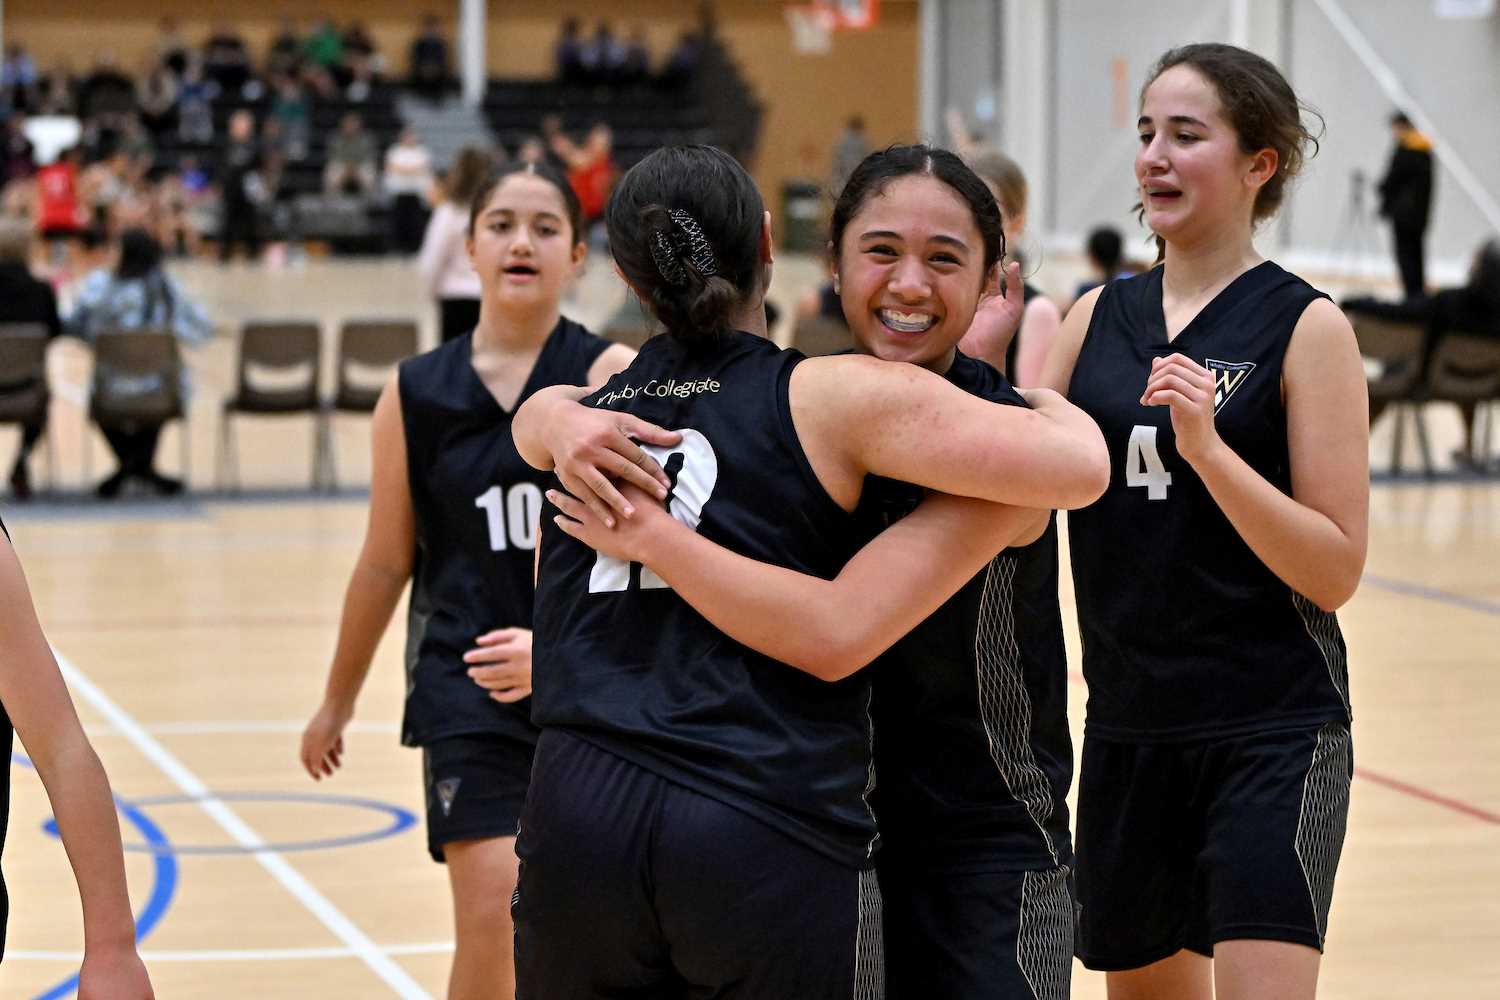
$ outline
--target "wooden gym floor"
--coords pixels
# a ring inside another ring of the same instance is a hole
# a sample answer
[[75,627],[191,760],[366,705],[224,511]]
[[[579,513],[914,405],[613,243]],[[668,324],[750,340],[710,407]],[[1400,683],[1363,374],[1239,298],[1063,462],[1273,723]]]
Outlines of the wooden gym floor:
[[[401,693],[400,620],[382,645],[350,733],[344,771],[315,785],[295,760],[300,728],[319,700],[345,584],[363,534],[365,502],[356,492],[325,499],[305,494],[312,437],[306,419],[242,423],[243,480],[266,487],[239,499],[137,500],[108,505],[80,498],[4,506],[44,624],[120,800],[131,889],[157,994],[164,998],[443,996],[452,940],[445,873],[425,855],[418,755],[396,745]],[[1367,580],[1341,617],[1350,649],[1357,766],[1351,821],[1336,892],[1320,996],[1339,999],[1500,996],[1500,613],[1500,482],[1444,478],[1437,482],[1383,482],[1374,487]],[[68,996],[82,941],[76,896],[60,842],[44,827],[51,810],[18,744],[5,868],[13,906],[0,996],[32,998]],[[261,314],[318,316],[331,324],[344,315],[413,315],[432,325],[420,290],[404,265],[312,263],[301,271],[184,265],[187,284],[227,322]],[[233,339],[225,337],[191,356],[198,387],[191,436],[194,484],[209,487],[217,408],[232,379]],[[53,351],[58,468],[66,491],[83,486],[79,401],[88,359],[65,341]],[[367,425],[348,417],[335,436],[344,484],[368,482]],[[572,314],[597,324],[619,301],[606,268],[595,259]],[[818,278],[815,263],[792,260],[777,280],[786,302]],[[1103,998],[1103,977],[1077,969],[1074,997]],[[1432,414],[1444,455],[1457,427],[1451,412]],[[163,469],[177,468],[176,429],[160,449]],[[90,439],[96,478],[110,468],[99,441]],[[1070,709],[1079,730],[1085,691],[1076,683]],[[1383,429],[1371,451],[1383,465],[1388,451]],[[4,432],[0,455],[7,462],[13,436]]]

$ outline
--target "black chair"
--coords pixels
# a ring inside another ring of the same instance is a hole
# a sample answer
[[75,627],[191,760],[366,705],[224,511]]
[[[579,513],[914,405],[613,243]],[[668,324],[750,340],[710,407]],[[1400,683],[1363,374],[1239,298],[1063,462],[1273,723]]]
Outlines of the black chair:
[[[1424,401],[1476,405],[1476,420],[1481,425],[1473,430],[1476,460],[1481,467],[1488,466],[1492,425],[1491,403],[1500,398],[1500,338],[1475,334],[1451,333],[1440,337],[1429,362],[1425,381],[1421,390]],[[1424,463],[1429,474],[1431,469],[1425,424],[1419,411],[1417,422]]]
[[[142,426],[161,425],[173,419],[181,422],[180,446],[182,478],[185,486],[189,483],[191,450],[182,387],[183,370],[176,337],[168,331],[144,329],[104,331],[93,342],[95,360],[89,407],[89,419],[101,428],[114,427],[137,428]],[[86,479],[91,479],[91,452],[87,440],[88,426],[85,422],[83,448]]]
[[1402,451],[1409,416],[1416,425],[1418,439],[1424,458],[1424,466],[1430,471],[1424,427],[1420,418],[1420,393],[1426,334],[1424,323],[1413,320],[1397,320],[1373,316],[1350,310],[1348,315],[1354,330],[1361,355],[1379,368],[1378,373],[1367,376],[1370,406],[1391,409],[1395,423],[1390,468],[1392,475],[1402,472]]
[[371,414],[393,369],[404,359],[416,353],[418,344],[418,328],[415,320],[351,320],[340,327],[336,367],[337,381],[335,393],[327,410],[330,432],[330,444],[326,452],[327,486],[336,489],[336,471],[331,440],[332,417],[339,413]]
[[227,470],[232,470],[235,491],[240,485],[237,441],[233,432],[233,417],[240,415],[311,415],[314,426],[311,484],[316,491],[330,482],[328,416],[320,399],[321,339],[319,324],[311,321],[266,322],[247,322],[242,330],[236,392],[224,402],[216,464],[216,481],[222,490]]
[[[0,323],[0,424],[34,425],[46,423],[50,401],[46,369],[46,355],[48,344],[48,332],[45,325],[34,323]],[[47,474],[47,487],[50,492],[56,483],[55,456],[51,433],[44,434]]]

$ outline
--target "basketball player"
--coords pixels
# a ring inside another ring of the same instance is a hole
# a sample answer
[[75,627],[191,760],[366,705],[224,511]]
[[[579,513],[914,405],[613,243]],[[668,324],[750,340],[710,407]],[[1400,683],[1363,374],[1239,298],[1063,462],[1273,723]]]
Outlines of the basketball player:
[[628,348],[608,344],[559,314],[561,295],[585,254],[577,201],[564,177],[550,166],[520,165],[496,174],[478,190],[470,210],[467,249],[484,291],[475,330],[402,364],[376,406],[373,427],[373,477],[370,518],[364,547],[350,582],[324,701],[302,735],[301,762],[314,778],[330,775],[341,764],[343,736],[376,646],[408,579],[413,579],[406,650],[407,686],[402,743],[423,748],[429,852],[448,867],[455,911],[456,947],[449,989],[451,999],[513,997],[514,979],[508,905],[516,879],[514,838],[537,736],[529,717],[533,561],[543,476],[522,462],[509,433],[511,416],[528,395],[551,384],[599,384],[634,357]]
[[[518,845],[523,867],[515,908],[518,978],[525,996],[540,999],[582,996],[871,997],[882,995],[878,890],[869,867],[873,851],[870,689],[863,675],[830,684],[784,667],[724,636],[648,569],[602,556],[544,522],[536,618],[538,659],[533,717],[543,728]],[[671,510],[701,535],[749,556],[828,579],[842,567],[861,540],[857,507],[869,474],[883,475],[964,496],[1033,507],[1087,503],[1101,484],[1095,428],[1042,390],[1030,410],[986,402],[913,365],[889,365],[858,357],[805,358],[767,342],[762,299],[771,274],[768,218],[752,181],[732,158],[714,148],[680,147],[654,152],[624,176],[607,210],[610,244],[619,270],[665,327],[627,370],[584,401],[608,424],[627,414],[681,431],[679,445],[651,450],[673,482]],[[957,341],[1002,250],[998,224],[979,230],[965,200],[952,195],[927,206],[943,218],[935,267],[948,277],[941,302],[914,310],[892,301],[880,308],[882,319],[914,340],[951,313]],[[551,467],[548,438],[564,390],[555,390],[517,415],[516,440],[527,459]],[[1036,513],[1002,508],[1009,535]],[[964,542],[999,549],[988,537],[965,535]],[[965,170],[978,197],[994,202]]]
[[1145,220],[1164,249],[1159,267],[1088,293],[1070,310],[1042,382],[1062,389],[1098,421],[1110,445],[1111,483],[1100,502],[1070,515],[1070,543],[1089,694],[1078,803],[1079,955],[1088,967],[1107,971],[1111,1000],[1312,998],[1346,823],[1352,766],[1346,652],[1334,611],[1354,594],[1366,554],[1368,490],[1366,378],[1351,327],[1329,298],[1256,252],[1253,228],[1274,215],[1310,141],[1295,93],[1272,63],[1232,45],[1204,44],[1172,49],[1157,63],[1142,94],[1135,171]]
[[[119,828],[108,779],[80,724],[68,692],[36,616],[24,576],[4,525],[0,525],[0,661],[0,744],[6,751],[7,765],[0,779],[0,848],[3,844],[9,811],[12,735],[18,735],[47,791],[80,894],[84,927],[84,957],[79,976],[78,996],[112,1000],[149,1000],[155,995],[135,944],[135,925],[128,896]],[[3,954],[9,897],[0,878],[0,958]]]
[[[910,516],[906,525],[866,547],[832,583],[745,560],[703,538],[628,486],[639,513],[610,531],[576,499],[549,494],[566,517],[558,526],[611,557],[642,561],[725,632],[768,655],[831,680],[848,675],[870,658],[848,645],[859,640],[862,648],[901,620],[914,629],[875,661],[873,708],[877,784],[872,797],[883,843],[876,860],[883,902],[888,995],[893,998],[1067,998],[1075,945],[1066,797],[1073,771],[1066,708],[1067,675],[1059,601],[1056,528],[1048,512],[1038,512],[1005,551],[976,550],[986,518],[977,516],[973,528]],[[1001,216],[984,182],[950,152],[920,146],[897,146],[871,154],[854,170],[833,210],[831,256],[846,318],[861,353],[926,367],[981,399],[1026,405],[997,371],[954,350],[971,326],[1014,327],[1021,300],[1017,264],[1009,267],[1010,293],[987,299],[975,324],[975,305],[988,273],[979,257],[957,259],[949,243],[1000,242]],[[871,536],[918,507],[922,490],[883,479],[867,482],[858,510]],[[886,325],[885,309],[942,316],[921,334]],[[930,577],[977,557],[982,561],[941,584]],[[923,622],[912,609],[959,591]],[[967,541],[968,553],[946,552],[950,537]]]

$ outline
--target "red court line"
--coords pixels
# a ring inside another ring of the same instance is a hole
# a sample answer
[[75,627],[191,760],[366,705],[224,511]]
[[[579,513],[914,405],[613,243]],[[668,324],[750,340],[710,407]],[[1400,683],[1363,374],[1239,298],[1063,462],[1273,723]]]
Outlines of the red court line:
[[[1367,780],[1396,792],[1436,805],[1492,825],[1500,825],[1500,815],[1485,809],[1402,780],[1384,775],[1365,768],[1356,767],[1354,773],[1356,777]],[[1083,676],[1075,671],[1069,671],[1069,682],[1082,686],[1086,686]]]

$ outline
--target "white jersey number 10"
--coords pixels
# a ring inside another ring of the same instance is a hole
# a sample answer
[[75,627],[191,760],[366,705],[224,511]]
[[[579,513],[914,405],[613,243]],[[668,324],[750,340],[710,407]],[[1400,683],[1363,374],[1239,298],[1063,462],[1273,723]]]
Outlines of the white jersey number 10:
[[1165,500],[1172,480],[1171,474],[1165,469],[1157,448],[1157,427],[1137,425],[1132,428],[1125,459],[1125,480],[1127,487],[1147,487],[1147,500]]
[[[695,430],[681,428],[682,442],[670,448],[648,445],[641,446],[673,479],[674,485],[670,497],[669,512],[678,520],[695,530],[701,521],[702,511],[717,484],[718,464],[716,455],[706,436]],[[591,573],[589,593],[625,592],[630,586],[631,564],[599,553]],[[666,589],[667,585],[655,572],[643,566],[640,572],[640,589]]]

